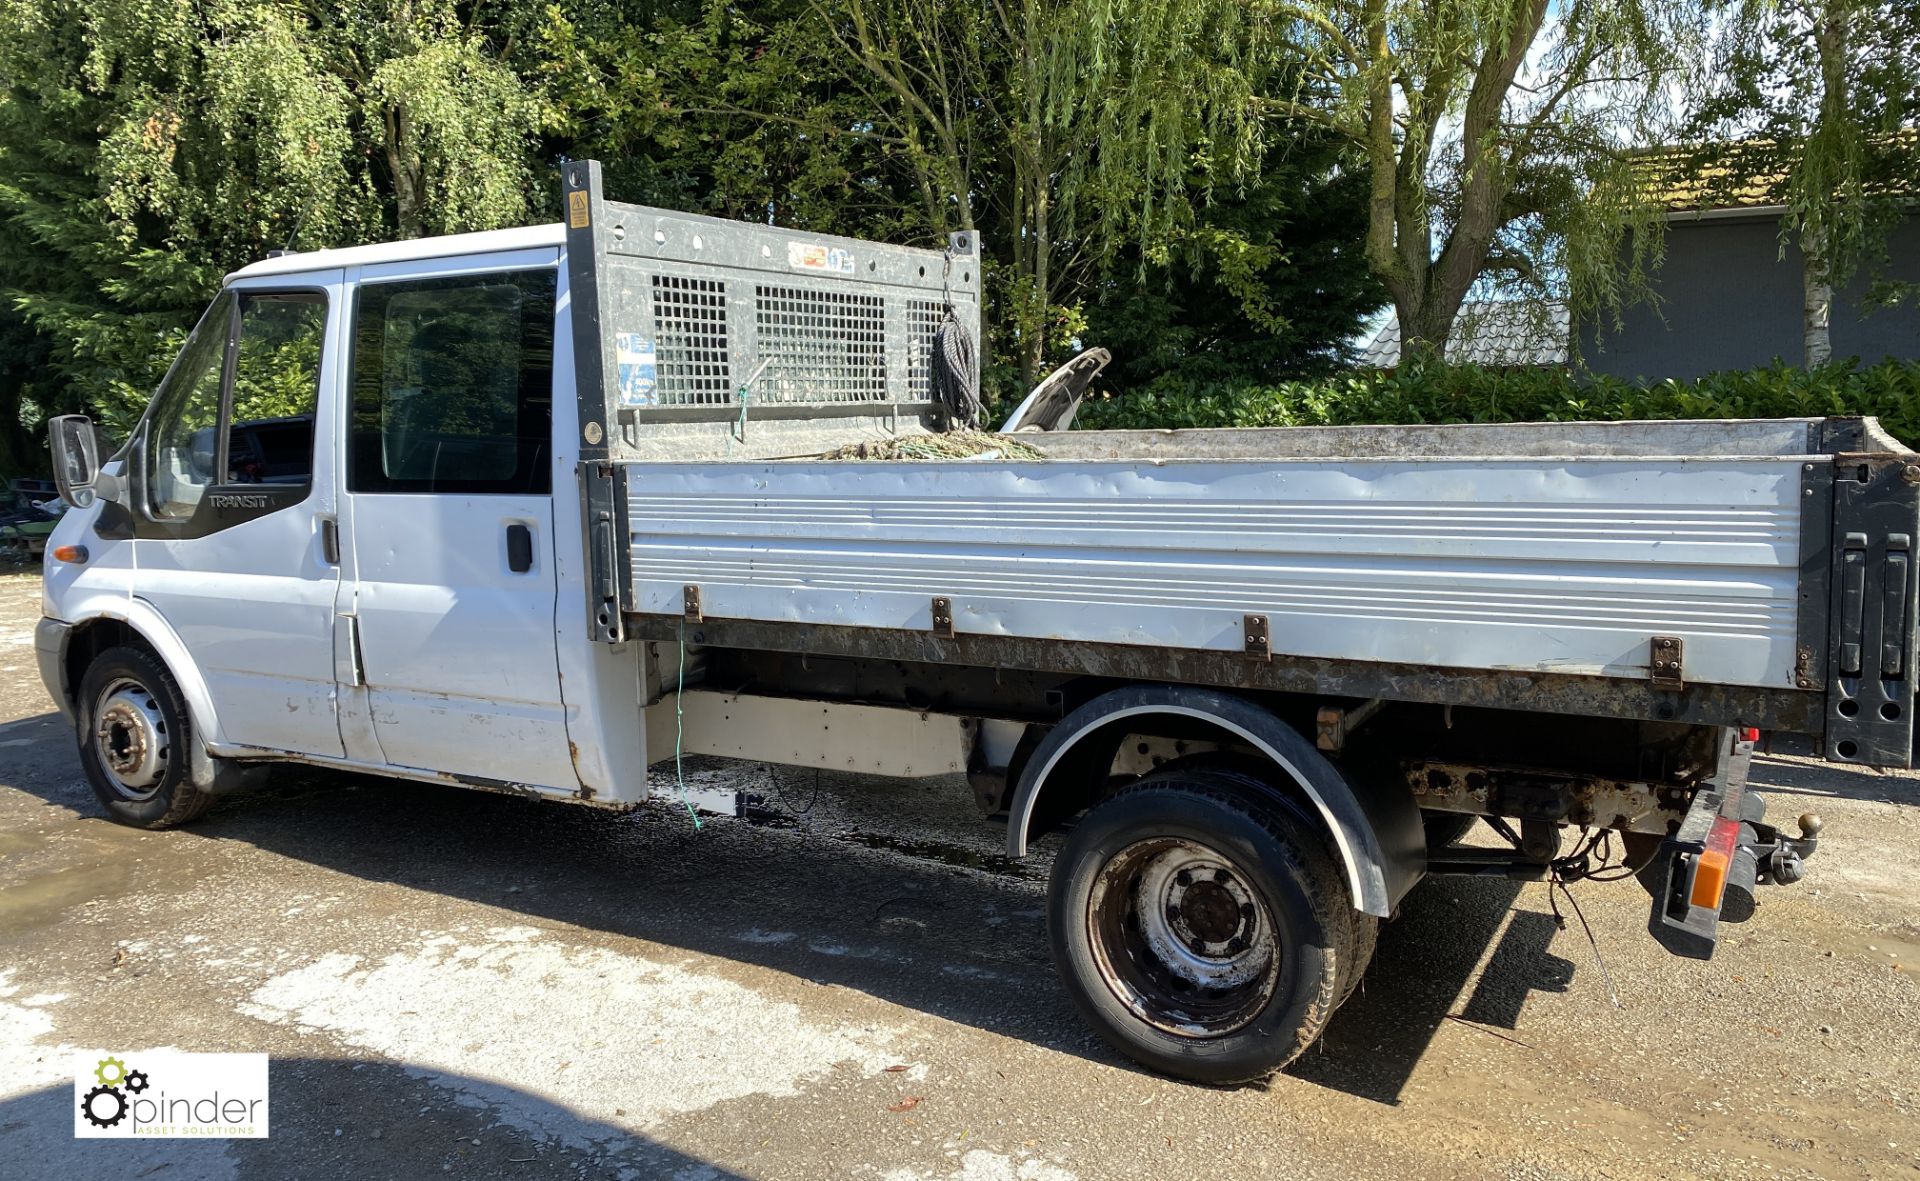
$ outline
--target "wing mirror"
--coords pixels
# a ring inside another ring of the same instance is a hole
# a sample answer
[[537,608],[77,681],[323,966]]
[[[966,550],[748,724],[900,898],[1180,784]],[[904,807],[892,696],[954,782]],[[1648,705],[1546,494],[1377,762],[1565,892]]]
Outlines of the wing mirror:
[[49,423],[51,451],[56,485],[61,499],[72,508],[85,509],[94,502],[100,471],[97,437],[91,420],[86,415],[66,415],[53,418]]

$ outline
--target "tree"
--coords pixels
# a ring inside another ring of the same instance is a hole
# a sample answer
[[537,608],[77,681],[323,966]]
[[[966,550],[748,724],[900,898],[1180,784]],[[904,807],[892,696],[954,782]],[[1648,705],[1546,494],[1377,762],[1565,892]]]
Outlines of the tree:
[[[610,159],[609,185],[625,195],[804,228],[936,246],[955,230],[979,231],[987,250],[989,357],[987,385],[1007,393],[1032,383],[1105,307],[1100,325],[1170,365],[1194,363],[1169,343],[1188,338],[1211,364],[1225,338],[1249,343],[1243,358],[1316,359],[1350,333],[1362,314],[1345,311],[1355,281],[1370,287],[1356,254],[1340,257],[1346,274],[1334,275],[1335,245],[1294,237],[1282,242],[1256,209],[1304,229],[1302,198],[1329,179],[1335,158],[1312,148],[1315,176],[1297,164],[1265,173],[1258,94],[1281,86],[1266,9],[1213,0],[1166,4],[1129,0],[963,3],[958,0],[784,0],[721,6],[663,1],[597,9],[576,6],[552,28],[558,104],[577,150]],[[1145,336],[1119,308],[1128,303],[1192,328]],[[1287,305],[1311,274],[1321,286],[1300,308]],[[1289,260],[1309,260],[1298,285],[1288,284]],[[1334,242],[1358,243],[1347,227],[1335,227]],[[1287,343],[1266,349],[1277,328]]]
[[819,38],[806,19],[810,0],[764,0],[751,6],[711,5],[699,0],[580,2],[552,14],[539,51],[551,62],[556,133],[573,154],[602,159],[608,191],[627,201],[885,240],[934,242],[940,239],[916,193],[908,190],[892,138],[871,126],[876,116],[863,96],[823,79],[812,67]]
[[547,115],[539,88],[515,70],[514,51],[541,18],[534,4],[465,9],[450,0],[217,0],[210,4],[149,5],[140,0],[86,0],[85,14],[91,45],[84,78],[113,111],[100,150],[109,206],[123,222],[148,214],[226,249],[254,249],[300,232],[309,245],[360,239],[381,229],[403,237],[490,227],[525,219],[532,205],[531,146]]
[[1912,4],[1887,0],[1733,0],[1723,6],[1722,34],[1709,85],[1695,113],[1694,133],[1705,141],[1687,160],[1695,173],[1713,178],[1712,192],[1757,194],[1783,205],[1782,244],[1797,239],[1803,266],[1803,354],[1810,369],[1832,360],[1831,325],[1834,286],[1847,280],[1883,246],[1887,227],[1920,188],[1920,134],[1913,129],[1920,112],[1920,15]]
[[1096,284],[1087,312],[1086,341],[1110,348],[1115,356],[1104,379],[1119,390],[1139,389],[1160,378],[1179,383],[1271,384],[1275,379],[1322,375],[1346,362],[1356,329],[1384,303],[1384,294],[1362,258],[1368,183],[1347,143],[1324,133],[1312,131],[1267,153],[1260,170],[1242,189],[1217,191],[1212,201],[1196,210],[1193,226],[1177,235],[1165,264],[1144,266],[1138,249],[1124,248]]
[[44,471],[48,463],[40,427],[51,414],[88,410],[100,415],[110,430],[124,429],[160,374],[220,272],[204,260],[161,248],[153,230],[140,226],[130,240],[112,226],[103,204],[98,162],[99,128],[109,115],[105,101],[84,84],[81,71],[88,52],[86,29],[77,2],[29,3],[7,0],[0,12],[0,75],[7,83],[0,101],[0,326],[7,358],[0,377],[0,474]]
[[1669,89],[1688,60],[1703,28],[1693,0],[1285,0],[1280,7],[1305,66],[1304,84],[1278,111],[1347,136],[1365,152],[1369,184],[1366,257],[1394,304],[1404,349],[1440,356],[1461,304],[1476,286],[1510,286],[1602,304],[1622,296],[1614,268],[1618,245],[1643,213],[1624,148],[1662,141],[1672,104]]
[[153,6],[139,0],[0,0],[0,74],[7,86],[0,124],[0,258],[8,259],[0,330],[48,358],[54,374],[0,370],[7,470],[39,465],[25,433],[49,413],[85,405],[114,429],[128,427],[200,307],[227,272],[281,245],[312,247],[520,223],[552,199],[535,175],[537,134],[549,119],[539,60],[529,51],[546,10],[532,0],[481,9],[444,0],[207,0]]
[[1091,283],[1124,243],[1132,242],[1156,258],[1164,255],[1175,230],[1190,223],[1210,184],[1246,177],[1259,161],[1261,142],[1253,85],[1266,30],[1262,9],[1230,0],[811,0],[767,31],[760,70],[785,70],[804,79],[805,104],[793,106],[792,94],[737,77],[704,80],[677,104],[690,113],[750,117],[797,128],[813,145],[836,140],[862,144],[881,193],[911,193],[925,237],[936,241],[953,230],[981,230],[994,253],[993,292],[1007,306],[1006,331],[1024,384],[1037,379],[1055,342],[1069,334]]

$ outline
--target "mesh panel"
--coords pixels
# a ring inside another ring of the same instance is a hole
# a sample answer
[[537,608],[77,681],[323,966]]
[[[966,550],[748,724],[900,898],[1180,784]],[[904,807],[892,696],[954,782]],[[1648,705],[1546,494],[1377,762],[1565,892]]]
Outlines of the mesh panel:
[[945,308],[941,303],[910,299],[907,303],[908,374],[907,381],[910,401],[931,401],[933,392],[931,356],[937,346],[936,335],[945,317]]
[[759,357],[768,364],[752,395],[755,402],[808,403],[887,402],[884,301],[879,295],[770,286],[756,286],[755,322]]
[[725,284],[719,281],[655,274],[651,280],[658,355],[658,405],[683,406],[731,404],[736,398],[730,379]]

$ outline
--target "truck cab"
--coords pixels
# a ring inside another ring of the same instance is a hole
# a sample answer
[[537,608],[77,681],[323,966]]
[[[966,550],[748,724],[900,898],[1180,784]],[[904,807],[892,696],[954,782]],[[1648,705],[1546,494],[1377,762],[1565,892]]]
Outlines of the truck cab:
[[569,707],[562,695],[560,639],[579,616],[577,584],[560,619],[561,583],[580,574],[555,543],[557,526],[578,532],[577,498],[556,505],[554,490],[575,484],[570,349],[559,226],[547,226],[268,259],[234,274],[201,319],[129,440],[105,470],[114,492],[66,516],[50,546],[82,561],[49,560],[39,649],[59,701],[72,702],[93,656],[136,636],[168,665],[200,750],[169,743],[163,701],[150,690],[116,698],[103,773],[124,791],[133,810],[152,807],[170,761],[210,774],[214,760],[246,752],[568,796],[593,789],[570,754]]

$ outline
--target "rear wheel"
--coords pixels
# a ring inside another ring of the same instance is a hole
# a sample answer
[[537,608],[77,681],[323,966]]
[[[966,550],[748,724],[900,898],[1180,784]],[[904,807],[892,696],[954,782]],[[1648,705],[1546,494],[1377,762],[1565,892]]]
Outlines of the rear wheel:
[[192,783],[190,772],[191,731],[185,702],[172,675],[156,657],[144,650],[121,645],[96,656],[82,678],[78,699],[82,710],[78,732],[80,763],[95,793],[114,821],[151,830],[168,827],[196,818],[211,803],[211,797]]
[[1261,1079],[1287,1064],[1317,1038],[1347,986],[1355,936],[1346,889],[1317,832],[1288,807],[1254,795],[1232,774],[1178,770],[1158,772],[1095,806],[1074,828],[1054,865],[1047,912],[1055,963],[1081,1013],[1116,1049],[1150,1068],[1197,1081],[1224,1084]]

